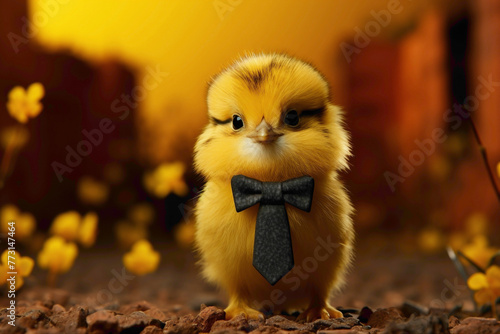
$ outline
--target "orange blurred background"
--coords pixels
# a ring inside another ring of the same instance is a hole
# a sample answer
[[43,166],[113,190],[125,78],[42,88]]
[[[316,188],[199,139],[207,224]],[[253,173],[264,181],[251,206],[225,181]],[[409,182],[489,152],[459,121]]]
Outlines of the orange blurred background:
[[[191,169],[193,145],[207,120],[205,96],[209,79],[236,58],[252,52],[284,52],[313,63],[330,81],[333,102],[344,107],[354,147],[350,171],[343,176],[357,210],[355,221],[360,235],[398,231],[403,234],[430,230],[445,234],[460,231],[471,215],[485,217],[494,231],[500,216],[497,200],[467,120],[450,122],[448,110],[463,103],[485,80],[500,81],[499,7],[494,0],[468,1],[408,1],[404,0],[346,1],[255,0],[163,1],[32,0],[27,2],[1,0],[0,5],[0,51],[0,105],[5,106],[9,92],[14,86],[40,82],[45,86],[44,111],[28,123],[29,141],[20,152],[0,194],[0,204],[13,203],[35,215],[42,230],[47,229],[54,216],[62,211],[96,209],[101,219],[101,243],[112,239],[113,225],[126,218],[128,208],[136,203],[151,203],[156,213],[153,231],[168,233],[174,225],[186,218],[195,196],[203,182]],[[500,93],[493,83],[487,98],[481,99],[472,114],[494,170],[500,158]],[[159,199],[147,192],[142,183],[143,175],[160,164],[181,162],[186,170],[184,175],[188,190]],[[103,118],[110,118],[114,128],[93,151],[59,181],[53,166],[54,161],[64,163],[68,147],[75,148],[84,137],[82,130],[98,129]],[[99,204],[82,201],[78,191],[83,177],[106,184],[108,195]],[[1,132],[17,123],[6,112],[0,112]],[[402,177],[398,171],[403,160],[413,165],[410,175]],[[436,130],[441,131],[442,142],[432,139]],[[110,181],[118,174],[124,176],[116,182]]]

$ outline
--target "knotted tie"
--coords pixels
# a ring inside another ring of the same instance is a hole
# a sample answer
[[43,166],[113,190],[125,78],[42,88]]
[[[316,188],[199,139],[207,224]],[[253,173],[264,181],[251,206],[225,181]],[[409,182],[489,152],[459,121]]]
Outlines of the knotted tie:
[[231,185],[236,209],[238,213],[260,202],[256,223],[253,258],[253,265],[260,274],[272,285],[276,283],[294,267],[293,253],[289,223],[285,207],[285,202],[304,211],[309,212],[311,208],[314,185],[314,179],[309,176],[305,176],[288,180],[283,182],[263,182],[241,175],[232,176]]

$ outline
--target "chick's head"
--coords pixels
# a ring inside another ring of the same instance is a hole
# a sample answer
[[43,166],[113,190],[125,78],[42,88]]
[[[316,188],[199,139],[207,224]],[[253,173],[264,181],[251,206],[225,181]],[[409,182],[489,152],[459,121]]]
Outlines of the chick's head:
[[267,54],[246,57],[238,61],[215,77],[209,88],[207,98],[209,118],[210,122],[198,139],[195,149],[195,165],[197,170],[207,178],[229,179],[234,175],[241,174],[264,181],[279,181],[304,175],[321,176],[331,171],[346,168],[349,151],[348,135],[343,126],[341,110],[329,102],[329,87],[322,75],[312,66],[304,62],[285,55]]

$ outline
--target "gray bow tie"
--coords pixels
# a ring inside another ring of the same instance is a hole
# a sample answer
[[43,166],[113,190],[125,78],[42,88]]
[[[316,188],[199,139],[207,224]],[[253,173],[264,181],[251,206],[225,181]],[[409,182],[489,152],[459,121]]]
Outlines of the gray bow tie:
[[303,211],[309,212],[311,208],[314,185],[314,179],[309,176],[305,176],[288,180],[283,182],[263,182],[241,175],[232,176],[231,185],[236,209],[238,213],[260,202],[256,223],[253,258],[253,265],[266,280],[272,285],[276,284],[279,280],[293,268],[294,264],[293,251],[289,224],[285,206],[285,201]]

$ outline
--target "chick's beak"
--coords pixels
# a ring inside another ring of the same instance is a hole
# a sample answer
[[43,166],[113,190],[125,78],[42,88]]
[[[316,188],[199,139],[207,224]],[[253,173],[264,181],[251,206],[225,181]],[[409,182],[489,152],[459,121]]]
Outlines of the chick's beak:
[[257,143],[266,144],[274,142],[277,138],[281,136],[282,134],[275,132],[272,126],[270,125],[263,119],[260,124],[256,127],[254,131],[247,136],[253,140],[253,141]]

